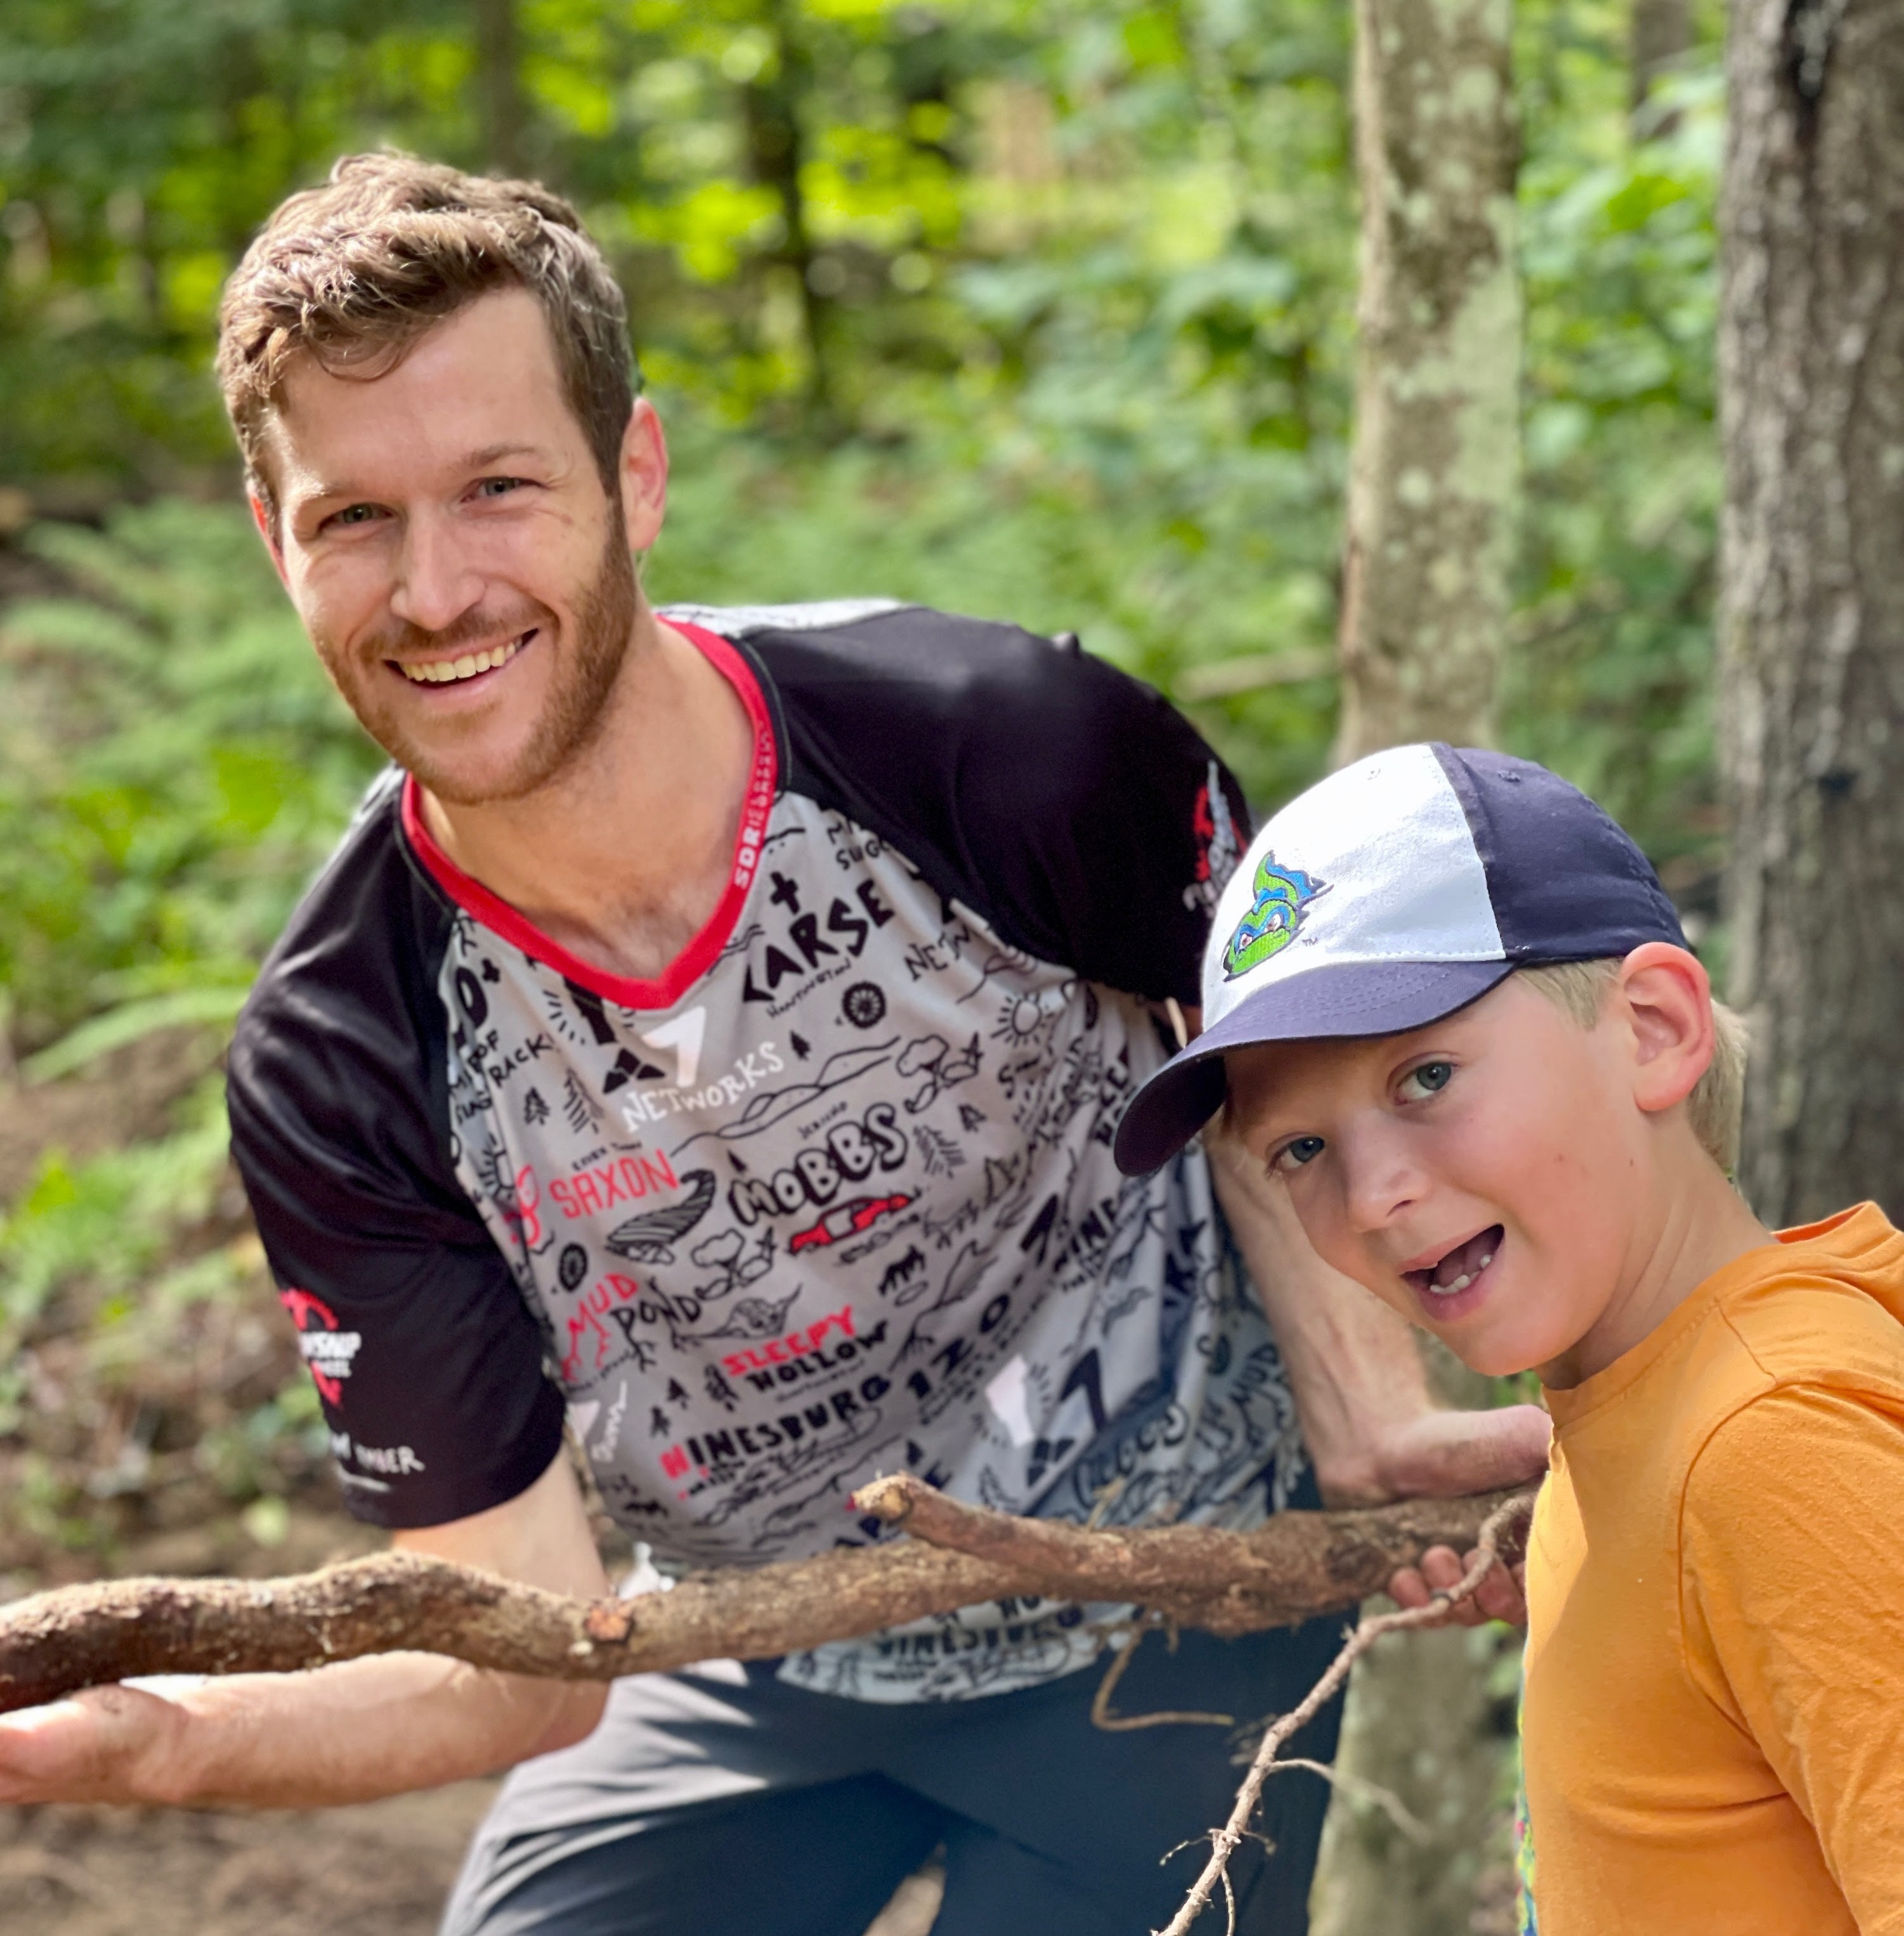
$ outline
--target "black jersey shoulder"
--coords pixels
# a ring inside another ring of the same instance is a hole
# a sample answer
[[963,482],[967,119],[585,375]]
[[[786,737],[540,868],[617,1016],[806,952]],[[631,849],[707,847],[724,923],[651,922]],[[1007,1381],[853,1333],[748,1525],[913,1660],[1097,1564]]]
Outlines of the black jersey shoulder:
[[450,930],[451,911],[408,855],[399,822],[400,775],[391,772],[377,782],[267,959],[235,1030],[227,1079],[237,1159],[249,1184],[253,1167],[268,1195],[278,1163],[289,1162],[301,1202],[333,1184],[346,1189],[358,1215],[368,1196],[400,1190],[407,1218],[424,1204],[470,1214],[449,1164],[444,1013],[435,985]]
[[1012,945],[1127,992],[1195,1003],[1210,902],[1208,816],[1219,797],[1226,834],[1248,824],[1241,791],[1194,728],[1159,694],[1099,658],[1020,628],[908,605],[868,605],[682,613],[752,652],[772,688],[788,758],[784,783],[845,812],[897,847],[939,891],[974,907]]
[[238,1024],[228,1066],[232,1145],[270,1265],[301,1332],[319,1324],[358,1339],[350,1377],[324,1397],[350,1508],[360,1517],[394,1526],[438,1524],[503,1504],[534,1482],[559,1444],[562,1404],[542,1374],[542,1339],[500,1254],[452,1166],[445,1013],[436,985],[451,931],[452,912],[411,857],[400,830],[397,776],[379,782],[268,957]]

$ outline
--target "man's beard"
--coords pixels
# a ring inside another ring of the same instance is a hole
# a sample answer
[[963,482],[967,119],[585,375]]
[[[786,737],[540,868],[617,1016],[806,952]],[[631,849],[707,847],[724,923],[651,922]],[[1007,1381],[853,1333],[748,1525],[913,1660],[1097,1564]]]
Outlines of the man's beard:
[[[611,518],[609,538],[593,582],[575,599],[568,658],[558,663],[556,676],[533,731],[507,772],[476,784],[459,776],[454,756],[435,755],[415,743],[389,709],[364,704],[345,691],[365,731],[432,795],[450,805],[475,806],[518,800],[545,786],[585,753],[603,729],[606,703],[630,649],[638,601],[635,572],[618,518]],[[528,601],[503,617],[480,607],[437,633],[408,625],[371,643],[376,666],[368,684],[373,688],[386,659],[413,661],[453,655],[457,649],[503,635],[515,639],[533,628],[539,635],[526,649],[555,650],[554,614],[538,603]]]

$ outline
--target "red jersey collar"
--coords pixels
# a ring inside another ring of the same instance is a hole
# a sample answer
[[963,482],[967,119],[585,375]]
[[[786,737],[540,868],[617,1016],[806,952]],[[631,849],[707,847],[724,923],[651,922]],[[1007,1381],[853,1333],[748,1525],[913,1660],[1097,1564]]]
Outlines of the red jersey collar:
[[623,1008],[650,1011],[669,1009],[713,963],[733,932],[755,876],[777,787],[777,754],[772,723],[760,686],[745,658],[728,642],[703,628],[679,620],[669,620],[672,628],[689,640],[727,680],[746,709],[754,734],[753,758],[728,884],[709,921],[656,980],[644,981],[614,975],[582,961],[543,933],[517,910],[457,867],[436,842],[422,820],[417,781],[406,773],[401,791],[401,824],[410,845],[430,875],[455,903],[481,924],[536,961],[549,964],[573,982]]

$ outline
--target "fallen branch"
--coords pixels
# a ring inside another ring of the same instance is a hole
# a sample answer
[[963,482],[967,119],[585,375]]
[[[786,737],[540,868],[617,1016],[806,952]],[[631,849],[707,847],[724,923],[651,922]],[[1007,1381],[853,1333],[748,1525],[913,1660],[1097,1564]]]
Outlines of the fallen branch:
[[1535,1492],[1530,1490],[1506,1496],[1488,1516],[1476,1535],[1475,1560],[1453,1589],[1437,1591],[1426,1605],[1368,1617],[1358,1623],[1324,1674],[1295,1709],[1274,1720],[1265,1732],[1223,1828],[1210,1832],[1213,1854],[1177,1914],[1159,1936],[1186,1936],[1219,1883],[1224,1889],[1232,1936],[1235,1925],[1234,1896],[1227,1870],[1230,1858],[1246,1836],[1267,1777],[1280,1768],[1318,1768],[1313,1763],[1280,1760],[1281,1749],[1319,1712],[1345,1680],[1355,1659],[1387,1633],[1435,1624],[1443,1619],[1449,1608],[1474,1594],[1498,1559],[1511,1556],[1533,1510]]
[[995,1599],[1041,1597],[1146,1604],[1177,1622],[1232,1635],[1351,1607],[1433,1545],[1470,1546],[1501,1494],[1339,1513],[1283,1513],[1247,1535],[1189,1526],[1101,1532],[957,1505],[910,1479],[876,1481],[856,1496],[854,1508],[903,1526],[913,1538],[757,1568],[694,1573],[670,1590],[624,1600],[579,1601],[411,1553],[385,1553],[310,1575],[271,1581],[131,1579],[56,1590],[0,1608],[0,1713],[43,1704],[78,1689],[147,1674],[300,1671],[371,1653],[424,1650],[525,1676],[588,1680],[678,1668],[710,1658],[766,1659]]

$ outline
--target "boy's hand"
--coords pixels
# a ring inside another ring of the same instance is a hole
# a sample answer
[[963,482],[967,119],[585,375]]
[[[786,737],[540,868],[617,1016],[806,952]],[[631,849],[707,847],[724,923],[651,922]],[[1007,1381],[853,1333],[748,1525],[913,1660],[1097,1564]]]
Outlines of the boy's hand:
[[[1487,1411],[1427,1411],[1392,1430],[1377,1449],[1377,1481],[1389,1497],[1452,1496],[1519,1484],[1546,1472],[1552,1421],[1537,1405],[1516,1405]],[[1498,1562],[1473,1597],[1448,1611],[1447,1623],[1472,1626],[1493,1618],[1525,1626],[1524,1568],[1510,1569]],[[1449,1590],[1458,1584],[1476,1555],[1458,1556],[1451,1547],[1439,1547],[1425,1554],[1419,1566],[1400,1568],[1389,1581],[1389,1595],[1405,1608],[1426,1606],[1435,1590]]]
[[[1524,1627],[1527,1620],[1523,1563],[1510,1568],[1498,1560],[1472,1598],[1448,1609],[1442,1623],[1475,1626],[1491,1619]],[[1478,1557],[1478,1550],[1460,1556],[1449,1547],[1430,1548],[1418,1567],[1399,1569],[1389,1581],[1389,1594],[1404,1609],[1427,1606],[1436,1590],[1452,1590]]]

